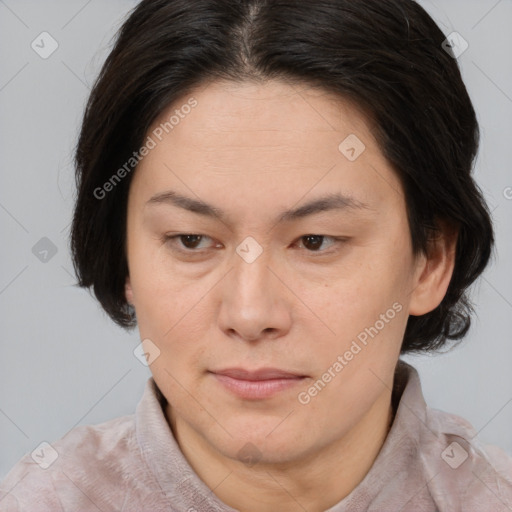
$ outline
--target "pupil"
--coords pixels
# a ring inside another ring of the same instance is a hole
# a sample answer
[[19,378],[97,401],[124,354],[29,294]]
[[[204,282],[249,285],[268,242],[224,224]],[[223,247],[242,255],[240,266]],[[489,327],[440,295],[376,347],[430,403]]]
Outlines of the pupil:
[[201,235],[183,235],[182,237],[182,241],[187,248],[195,248],[195,247],[200,240],[201,239]]
[[315,250],[319,248],[322,244],[323,240],[323,236],[319,235],[308,235],[304,237],[304,238],[306,242],[304,245],[309,249]]

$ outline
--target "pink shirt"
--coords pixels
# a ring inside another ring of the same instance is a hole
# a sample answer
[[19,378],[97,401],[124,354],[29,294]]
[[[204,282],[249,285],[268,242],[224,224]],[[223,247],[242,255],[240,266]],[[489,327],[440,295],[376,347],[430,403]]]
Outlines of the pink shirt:
[[[0,512],[120,511],[227,512],[235,511],[219,500],[199,478],[185,459],[167,423],[162,407],[164,400],[153,380],[149,379],[143,396],[134,415],[117,418],[99,425],[78,427],[50,446],[43,446],[33,457],[27,455],[14,467],[0,486]],[[392,426],[383,446],[367,475],[349,495],[331,508],[327,512],[512,512],[512,458],[494,446],[484,446],[475,438],[476,432],[467,421],[457,416],[428,408],[425,404],[417,371],[405,362],[398,361],[393,401],[398,404]]]

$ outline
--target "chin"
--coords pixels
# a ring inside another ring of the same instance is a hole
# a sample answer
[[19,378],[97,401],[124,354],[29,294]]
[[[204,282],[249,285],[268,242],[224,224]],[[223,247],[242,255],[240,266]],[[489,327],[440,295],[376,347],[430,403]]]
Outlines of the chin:
[[232,434],[232,438],[223,431],[220,439],[215,439],[208,435],[210,443],[225,456],[237,461],[240,461],[251,467],[257,464],[278,464],[291,462],[306,454],[307,449],[302,442],[301,436],[296,434],[289,428],[277,427],[282,419],[274,417],[258,422],[253,418],[243,422],[239,422],[224,426]]

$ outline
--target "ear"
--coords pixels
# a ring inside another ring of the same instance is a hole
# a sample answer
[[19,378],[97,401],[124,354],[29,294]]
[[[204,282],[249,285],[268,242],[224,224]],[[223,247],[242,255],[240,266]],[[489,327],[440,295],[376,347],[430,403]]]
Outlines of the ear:
[[133,291],[131,285],[130,277],[128,276],[127,275],[125,282],[125,297],[128,304],[133,305]]
[[418,257],[418,266],[411,296],[409,314],[416,316],[421,316],[435,309],[442,301],[448,288],[453,272],[455,264],[456,247],[458,234],[458,228],[446,221],[437,221],[438,227],[429,240],[427,253]]

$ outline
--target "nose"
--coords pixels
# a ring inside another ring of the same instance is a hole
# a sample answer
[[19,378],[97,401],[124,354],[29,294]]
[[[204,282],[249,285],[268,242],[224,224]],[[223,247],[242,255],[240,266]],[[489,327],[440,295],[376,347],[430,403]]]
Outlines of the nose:
[[246,341],[257,341],[263,339],[276,339],[286,334],[291,329],[292,313],[291,295],[281,280],[277,276],[279,269],[270,268],[269,261],[264,252],[256,260],[250,263],[245,261],[235,253],[233,257],[233,268],[222,281],[222,285],[220,289],[221,297],[221,304],[218,318],[219,326],[226,335]]

